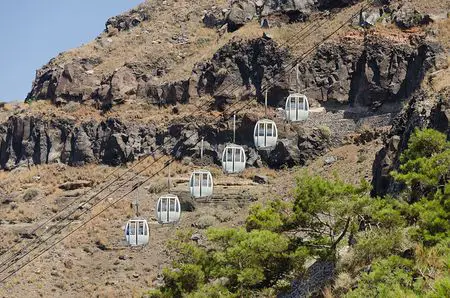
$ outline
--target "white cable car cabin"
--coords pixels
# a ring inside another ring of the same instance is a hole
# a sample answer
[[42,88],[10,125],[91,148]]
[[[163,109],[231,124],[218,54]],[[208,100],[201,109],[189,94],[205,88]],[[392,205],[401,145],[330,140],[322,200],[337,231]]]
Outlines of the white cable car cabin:
[[180,220],[181,214],[181,207],[180,202],[178,196],[169,194],[164,196],[160,197],[157,203],[157,219],[159,224],[167,224],[176,223]]
[[205,170],[195,170],[192,174],[190,180],[190,192],[192,197],[197,198],[202,198],[211,196],[213,193],[213,178],[210,172]]
[[260,119],[256,124],[254,130],[254,143],[256,148],[264,148],[275,147],[277,142],[278,134],[277,128],[275,122],[271,120],[267,119]]
[[290,95],[289,95],[286,101],[285,112],[286,110],[286,120],[294,122],[307,120],[309,116],[309,104],[308,100],[306,96],[302,94],[292,94]]
[[149,227],[147,221],[144,219],[132,219],[127,222],[125,229],[125,235],[128,245],[133,246],[139,246],[148,244],[149,240]]
[[225,173],[237,173],[241,172],[245,169],[246,163],[246,158],[244,149],[240,146],[236,145],[227,145],[223,152],[222,159],[222,166]]

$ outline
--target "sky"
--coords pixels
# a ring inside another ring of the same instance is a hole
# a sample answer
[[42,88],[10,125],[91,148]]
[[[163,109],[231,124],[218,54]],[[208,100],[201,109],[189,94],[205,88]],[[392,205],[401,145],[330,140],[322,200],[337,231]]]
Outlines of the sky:
[[77,47],[92,40],[104,30],[104,24],[109,17],[117,15],[134,7],[144,0],[0,0],[0,101],[22,101],[31,89],[31,85],[35,75],[35,71],[61,52]]

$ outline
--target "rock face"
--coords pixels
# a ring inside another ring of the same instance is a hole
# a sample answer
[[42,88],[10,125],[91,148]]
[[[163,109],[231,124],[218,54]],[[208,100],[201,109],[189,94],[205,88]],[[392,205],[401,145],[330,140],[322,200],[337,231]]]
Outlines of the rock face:
[[197,83],[197,91],[199,95],[208,94],[214,96],[219,104],[225,103],[239,96],[245,97],[251,94],[261,96],[261,88],[263,83],[277,75],[283,75],[284,62],[290,58],[288,53],[284,50],[279,49],[277,45],[274,41],[261,38],[248,41],[235,40],[222,47],[214,56],[210,61],[197,64],[194,68],[192,77],[192,81]]
[[291,90],[307,90],[307,96],[323,105],[339,103],[367,107],[374,109],[380,108],[383,104],[408,98],[419,86],[427,70],[435,64],[434,55],[440,51],[439,47],[423,39],[419,38],[398,42],[374,35],[361,36],[355,35],[321,45],[312,57],[298,65],[299,77],[298,87],[292,71],[285,73],[292,58],[286,50],[282,49],[271,39],[259,38],[247,41],[233,40],[218,50],[211,60],[196,64],[189,79],[172,82],[159,83],[155,78],[165,71],[162,65],[147,65],[143,62],[125,65],[102,80],[90,70],[99,63],[99,59],[86,59],[78,60],[61,67],[51,63],[39,70],[27,99],[50,99],[57,104],[72,101],[84,102],[92,99],[103,109],[128,100],[146,100],[153,104],[162,105],[171,105],[188,103],[190,98],[208,94],[216,99],[216,108],[222,109],[237,98],[245,99],[252,95],[262,99],[261,87],[276,76],[278,83],[269,90],[269,106],[284,106],[283,102]]
[[126,13],[113,17],[109,18],[106,23],[106,27],[105,32],[111,33],[115,29],[121,31],[128,30],[139,25],[141,22],[149,20],[150,16],[149,9],[151,9],[149,3],[144,3],[140,5],[135,9],[133,9]]
[[435,54],[441,50],[437,45],[420,40],[416,40],[399,43],[376,36],[358,37],[323,44],[310,59],[298,65],[300,77],[298,87],[291,73],[285,73],[286,65],[291,59],[288,53],[279,49],[274,41],[261,38],[247,42],[234,41],[220,49],[211,60],[197,65],[192,73],[191,84],[197,83],[198,95],[209,94],[215,97],[219,106],[232,102],[234,98],[255,95],[261,99],[261,86],[274,77],[280,78],[279,82],[269,90],[269,106],[283,106],[285,98],[291,90],[307,90],[307,96],[323,105],[332,104],[348,104],[376,109],[384,104],[408,98],[419,86],[427,70],[435,65]]
[[419,86],[427,70],[435,64],[435,55],[439,50],[439,46],[421,41],[402,44],[374,36],[367,36],[362,43],[349,39],[340,44],[332,43],[325,44],[319,48],[314,58],[307,62],[299,65],[300,79],[300,90],[307,89],[308,96],[323,103],[328,102],[349,103],[353,105],[370,107],[376,109],[385,103],[402,100],[409,97]]
[[384,195],[388,193],[394,194],[399,192],[403,186],[394,182],[389,174],[392,171],[398,169],[400,155],[407,146],[408,141],[415,128],[432,128],[447,134],[450,139],[450,129],[449,125],[450,115],[450,105],[449,101],[450,95],[450,87],[437,94],[428,94],[424,92],[418,92],[410,101],[403,111],[394,120],[392,128],[385,140],[385,146],[377,154],[373,167],[373,195]]
[[229,31],[235,31],[251,20],[258,17],[264,17],[279,13],[286,15],[290,22],[305,20],[314,11],[326,10],[339,7],[344,7],[359,1],[347,0],[321,0],[317,1],[309,0],[290,0],[286,1],[276,0],[239,0],[232,2],[228,13],[225,18]]
[[52,100],[53,103],[63,103],[69,101],[83,102],[91,98],[92,93],[95,91],[100,82],[98,78],[92,74],[92,69],[101,63],[101,59],[87,58],[89,59],[79,59],[67,64],[63,66],[53,65],[53,60],[36,72],[36,78],[32,85],[32,89],[27,96],[27,100],[34,100],[38,99],[47,100]]
[[[142,125],[123,123],[117,119],[111,118],[98,123],[93,121],[81,123],[62,119],[43,120],[38,117],[22,117],[12,116],[6,124],[0,125],[0,167],[4,169],[12,169],[18,166],[59,162],[75,166],[91,163],[101,163],[115,166],[123,164],[154,153],[156,151],[171,155],[180,160],[186,157],[190,158],[194,163],[198,163],[198,158],[201,136],[204,136],[204,157],[200,164],[205,165],[214,163],[220,165],[223,151],[232,138],[232,129],[228,123],[221,122],[216,125],[208,124],[192,124],[192,119],[179,120],[166,129],[153,124]],[[274,168],[286,166],[304,165],[310,160],[323,154],[329,145],[326,138],[317,130],[307,131],[291,131],[283,136],[275,150],[267,151],[263,150],[258,152],[254,149],[252,136],[254,123],[250,118],[243,117],[237,121],[237,130],[239,134],[237,142],[243,146],[247,156],[247,166],[262,167],[264,163]]]
[[144,127],[128,127],[115,119],[110,119],[99,123],[91,122],[77,124],[73,121],[61,119],[44,120],[34,117],[26,117],[22,118],[14,116],[10,118],[6,124],[0,126],[0,166],[5,169],[10,169],[23,164],[41,164],[57,162],[66,163],[70,165],[82,165],[88,163],[101,162],[112,165],[118,165],[132,160],[136,157],[147,153],[155,147],[156,128],[151,125]]

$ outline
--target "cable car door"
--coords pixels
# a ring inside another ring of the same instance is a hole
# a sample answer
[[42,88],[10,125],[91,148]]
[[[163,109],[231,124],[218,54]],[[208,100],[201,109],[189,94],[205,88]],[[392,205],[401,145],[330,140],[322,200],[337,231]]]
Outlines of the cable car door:
[[309,109],[307,99],[304,97],[299,97],[301,98],[297,98],[298,102],[297,116],[297,120],[299,121],[303,120],[307,120],[309,113]]
[[192,180],[193,194],[194,197],[201,197],[202,193],[201,179],[200,178],[202,174],[200,173],[194,173],[193,176]]
[[136,227],[136,232],[137,230],[136,237],[136,245],[141,245],[146,244],[147,232],[146,230],[147,228],[144,221],[137,221],[136,223],[135,221]]
[[234,172],[234,167],[235,161],[234,156],[235,148],[226,148],[226,150],[224,166],[226,172]]
[[167,220],[167,222],[173,223],[171,222],[176,222],[178,219],[178,214],[179,210],[178,209],[178,205],[175,198],[169,198],[167,199],[168,203]]
[[297,119],[298,114],[297,113],[298,109],[297,108],[298,98],[294,97],[293,97],[290,98],[289,107],[289,120],[293,121],[297,121],[298,117]]
[[266,145],[266,124],[265,122],[261,122],[258,124],[257,133],[257,147],[265,147]]

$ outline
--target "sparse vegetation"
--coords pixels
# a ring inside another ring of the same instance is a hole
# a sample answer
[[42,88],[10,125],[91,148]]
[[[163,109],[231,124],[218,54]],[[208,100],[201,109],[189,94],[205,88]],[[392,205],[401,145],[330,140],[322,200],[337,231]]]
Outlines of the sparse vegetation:
[[322,136],[326,139],[330,139],[330,138],[332,135],[331,129],[327,126],[324,125],[320,126],[319,125],[319,130]]
[[[280,139],[315,131],[318,141],[337,145],[342,133],[353,141],[343,146],[324,149],[334,159],[324,166],[323,158],[314,156],[302,169],[283,166],[275,170],[266,167],[248,168],[238,175],[226,176],[218,165],[206,166],[214,176],[215,200],[204,202],[189,199],[187,182],[194,166],[188,157],[172,165],[172,192],[181,196],[183,216],[178,226],[157,226],[155,214],[156,199],[167,191],[167,171],[151,178],[140,190],[126,195],[136,182],[151,177],[168,157],[140,172],[156,159],[150,158],[135,168],[133,162],[118,168],[95,165],[75,167],[59,164],[19,167],[9,172],[0,171],[0,254],[5,261],[9,247],[31,247],[28,233],[72,203],[75,209],[86,211],[86,215],[72,214],[73,223],[61,236],[120,198],[119,202],[38,259],[5,284],[0,292],[4,296],[59,296],[140,297],[175,297],[272,297],[291,290],[293,281],[307,281],[311,266],[323,261],[335,265],[334,277],[312,295],[327,297],[450,297],[450,212],[449,205],[450,147],[447,136],[432,130],[416,131],[412,136],[407,150],[386,157],[401,165],[391,174],[396,183],[395,196],[369,197],[370,182],[374,177],[374,157],[384,145],[386,131],[375,129],[373,123],[384,125],[383,118],[397,99],[383,92],[397,84],[397,76],[401,79],[405,64],[408,80],[418,64],[430,65],[441,58],[433,55],[404,58],[399,52],[409,53],[408,43],[419,45],[429,37],[446,51],[450,45],[450,20],[442,20],[411,33],[399,30],[394,24],[386,26],[379,24],[368,30],[344,28],[338,35],[352,45],[350,52],[339,44],[330,51],[323,45],[324,65],[319,65],[305,57],[305,71],[314,75],[304,78],[304,92],[311,97],[311,114],[320,113],[329,118],[285,125],[271,106],[268,116],[280,123]],[[156,134],[161,135],[169,125],[198,120],[212,123],[221,113],[211,108],[220,100],[195,89],[208,79],[216,84],[238,79],[240,73],[234,71],[234,59],[247,60],[251,55],[219,55],[223,62],[217,70],[206,62],[204,66],[212,71],[193,73],[193,65],[211,58],[222,47],[235,41],[265,37],[288,50],[290,58],[304,57],[304,53],[347,20],[357,7],[322,11],[303,22],[280,24],[278,12],[270,22],[272,28],[262,28],[257,20],[251,21],[233,33],[203,27],[201,20],[205,10],[225,14],[226,0],[169,1],[151,1],[150,19],[129,30],[112,30],[84,46],[59,55],[49,63],[59,68],[81,59],[82,73],[95,78],[95,88],[108,84],[108,76],[126,64],[143,86],[190,79],[189,103],[159,107],[133,94],[121,104],[101,113],[92,101],[71,102],[57,107],[49,101],[32,98],[25,103],[8,103],[3,106],[0,121],[5,122],[10,116],[35,117],[36,123],[60,118],[79,125],[115,118],[130,129],[129,139],[140,143],[133,129],[142,124],[155,124]],[[364,60],[355,59],[358,51],[371,51],[371,43],[384,47],[383,40],[392,41],[392,62],[388,70],[393,76],[386,85],[383,79],[386,63],[368,59],[367,79],[376,82],[376,89],[362,81],[342,79]],[[146,247],[131,249],[124,244],[124,222],[136,216],[133,203],[137,198],[139,203],[140,216],[148,220],[150,227],[150,243]],[[427,92],[448,89],[450,67],[428,73],[420,89]],[[62,137],[49,148],[44,137],[32,146],[41,158],[53,150],[73,154],[73,144]],[[23,138],[0,138],[0,143],[7,144],[11,161],[15,161],[16,143],[27,142],[28,131],[52,138],[55,131],[34,131],[27,123],[23,127]],[[250,74],[250,84],[237,93],[253,96],[255,82],[265,87],[266,81],[256,82],[254,74],[268,76],[268,68],[241,69],[238,64],[239,71]],[[94,189],[77,194],[59,189],[60,184],[75,180],[92,180]],[[365,113],[378,119],[365,121],[356,116],[373,94],[374,101],[386,103],[379,111]],[[126,170],[133,181],[124,183],[125,178],[109,186],[96,197],[103,200],[99,205],[78,207]],[[264,117],[264,105],[241,98],[234,103],[245,105],[250,120]],[[431,6],[436,12],[449,7],[445,1],[415,1],[415,8],[421,12]],[[343,116],[345,121],[336,124],[335,120],[347,104],[345,93],[349,86],[354,94],[349,113]],[[277,103],[295,73],[281,79],[274,95]],[[67,86],[59,85],[52,80],[42,89],[67,88],[67,93],[77,95]],[[252,182],[255,175],[267,176],[270,183],[262,185]],[[255,65],[269,57],[255,48]],[[47,228],[67,216],[66,212],[45,225],[41,231],[52,231]],[[444,113],[448,91],[441,96],[442,107],[431,112]],[[177,87],[161,97],[169,97],[181,91]],[[299,155],[318,145],[314,140]],[[409,83],[398,87],[407,93]],[[343,56],[335,66],[334,55]],[[83,93],[94,91],[79,85]],[[404,110],[410,106],[410,100],[404,100]],[[258,200],[253,204],[248,203],[247,197]],[[139,146],[131,150],[148,152]],[[324,101],[333,98],[330,108]],[[385,13],[378,21],[391,16]],[[424,112],[431,106],[426,101]],[[323,104],[326,110],[315,109]]]
[[39,191],[36,189],[28,189],[25,193],[23,197],[24,201],[28,202],[29,201],[33,200],[35,198],[39,195]]

